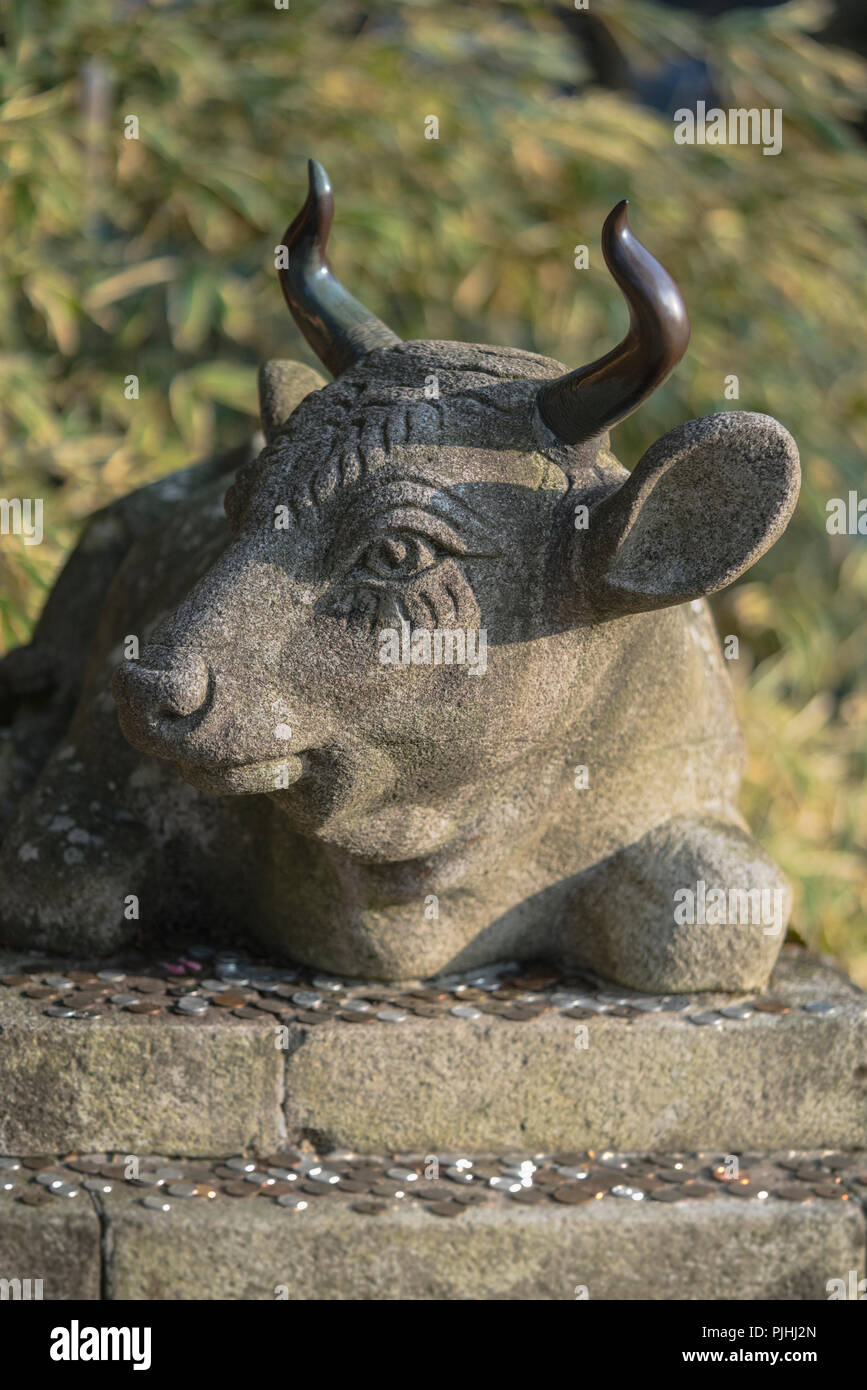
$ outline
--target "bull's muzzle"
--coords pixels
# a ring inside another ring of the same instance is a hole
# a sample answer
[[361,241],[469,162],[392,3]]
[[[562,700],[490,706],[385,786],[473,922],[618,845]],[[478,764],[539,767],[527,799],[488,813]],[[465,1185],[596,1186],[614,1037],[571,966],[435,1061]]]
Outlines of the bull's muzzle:
[[177,759],[181,757],[193,731],[206,713],[211,699],[211,681],[206,663],[194,652],[180,653],[169,647],[151,646],[144,650],[139,660],[127,660],[115,671],[112,684],[122,730],[129,742],[139,750],[161,758]]

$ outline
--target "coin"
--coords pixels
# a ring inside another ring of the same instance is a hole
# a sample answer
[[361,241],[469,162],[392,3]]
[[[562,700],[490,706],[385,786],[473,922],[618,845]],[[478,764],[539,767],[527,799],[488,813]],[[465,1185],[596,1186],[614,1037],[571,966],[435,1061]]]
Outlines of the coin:
[[753,1016],[753,1009],[748,1005],[742,1004],[726,1005],[717,1011],[726,1018],[742,1021],[749,1019]]
[[244,995],[232,990],[228,990],[217,994],[213,997],[212,1003],[217,1006],[224,1009],[232,1009],[240,1007],[244,1005],[246,1001]]
[[185,1169],[175,1166],[162,1166],[154,1171],[153,1177],[162,1182],[170,1182],[183,1181],[186,1176]]
[[192,1016],[203,1015],[209,1010],[209,1001],[199,996],[185,996],[179,1000],[175,1006],[175,1011],[183,1014],[187,1014]]
[[434,1215],[441,1217],[454,1217],[458,1216],[467,1209],[463,1204],[449,1199],[450,1200],[441,1200],[425,1203],[425,1210]]
[[43,976],[44,984],[55,990],[70,988],[74,981],[67,976],[58,974]]
[[30,981],[31,977],[27,975],[6,974],[0,977],[0,983],[10,988],[26,984]]
[[536,1186],[530,1187],[525,1187],[521,1186],[518,1191],[512,1191],[511,1195],[511,1199],[527,1205],[534,1205],[545,1200],[546,1193]]
[[257,1012],[255,1008],[243,1006],[232,1010],[233,1016],[242,1019],[255,1021],[262,1023],[263,1019],[261,1014]]
[[836,1153],[824,1156],[819,1160],[822,1166],[834,1171],[841,1171],[847,1169],[850,1165],[852,1160],[848,1155]]
[[406,1195],[404,1185],[390,1181],[382,1181],[372,1185],[371,1188],[372,1195],[385,1198],[402,1198]]
[[112,984],[118,984],[125,981],[127,977],[125,971],[114,969],[108,969],[97,972],[97,979]]
[[629,1199],[636,1201],[640,1201],[645,1199],[645,1192],[640,1188],[624,1184],[617,1184],[610,1189],[612,1195],[618,1198]]
[[315,1009],[321,1005],[322,1001],[321,996],[317,993],[304,990],[300,990],[294,992],[291,996],[292,1002],[296,1004],[300,1008],[307,1010]]
[[567,1182],[552,1189],[551,1195],[557,1202],[573,1205],[582,1204],[596,1200],[595,1192],[583,1184]]
[[23,996],[34,1000],[38,1000],[56,997],[58,991],[49,987],[39,986],[33,986],[22,991]]
[[287,1001],[271,998],[260,998],[253,1001],[255,1009],[268,1013],[275,1014],[285,1013],[288,1007]]
[[168,1187],[168,1191],[171,1196],[181,1198],[191,1198],[198,1195],[198,1190],[196,1185],[192,1183],[182,1182],[172,1182]]
[[0,1157],[0,1171],[7,1172],[15,1172],[20,1170],[22,1166],[19,1159],[12,1157]]
[[29,1156],[22,1158],[21,1163],[25,1169],[36,1172],[49,1169],[58,1160],[53,1156]]
[[153,1195],[149,1195],[141,1199],[141,1205],[150,1209],[157,1210],[167,1214],[171,1209],[171,1205],[163,1196]]
[[815,1195],[824,1198],[836,1198],[840,1200],[848,1200],[848,1195],[841,1184],[836,1184],[832,1182],[818,1182],[813,1184],[812,1190]]
[[140,1002],[139,994],[119,993],[109,996],[109,1002],[119,1007],[126,1007]]
[[222,1190],[226,1195],[237,1198],[245,1198],[257,1195],[257,1188],[241,1179],[223,1183]]
[[790,1012],[791,1006],[783,1001],[777,999],[764,997],[753,1001],[752,1007],[756,1010],[763,1013],[776,1014],[784,1014]]
[[307,1210],[309,1205],[307,1201],[293,1193],[287,1193],[277,1197],[277,1204],[283,1207],[298,1211],[302,1211]]
[[113,1191],[113,1184],[104,1178],[90,1176],[85,1178],[82,1185],[87,1190],[94,1193],[107,1194]]
[[807,1002],[803,1005],[803,1009],[808,1012],[821,1015],[832,1015],[838,1013],[838,1005],[829,1001],[815,1000]]
[[478,1008],[471,1004],[463,1004],[452,1007],[449,1011],[453,1016],[464,1019],[470,1020],[474,1020],[482,1017],[482,1013]]
[[407,1012],[399,1008],[393,1007],[387,1007],[377,1011],[376,1016],[378,1020],[394,1023],[400,1023],[405,1021],[408,1017]]
[[138,1015],[155,1015],[161,1012],[161,1005],[153,1001],[149,1000],[139,1002],[128,1007],[125,1011]]
[[309,1179],[322,1184],[332,1186],[338,1184],[341,1180],[340,1174],[324,1168],[316,1170],[311,1170],[308,1174]]
[[67,1019],[75,1017],[75,1011],[67,1007],[58,1005],[47,1008],[43,1011],[45,1015],[50,1017]]
[[719,1025],[723,1022],[719,1012],[713,1011],[704,1011],[697,1013],[688,1015],[688,1022],[701,1026],[708,1026]]
[[67,1175],[58,1171],[39,1171],[36,1176],[36,1182],[47,1188],[55,1188],[63,1185],[67,1180]]
[[17,1200],[25,1204],[33,1206],[44,1205],[50,1204],[52,1200],[50,1194],[43,1189],[31,1189],[22,1193]]
[[783,1183],[774,1187],[773,1191],[775,1196],[784,1200],[793,1201],[807,1201],[811,1199],[812,1194],[809,1188],[804,1185],[796,1183]]

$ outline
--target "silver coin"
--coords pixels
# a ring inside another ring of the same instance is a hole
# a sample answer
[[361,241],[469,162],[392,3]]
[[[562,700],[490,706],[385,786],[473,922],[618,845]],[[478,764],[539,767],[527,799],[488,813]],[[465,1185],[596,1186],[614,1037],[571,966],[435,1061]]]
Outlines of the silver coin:
[[255,1160],[241,1156],[229,1158],[225,1166],[240,1173],[249,1173],[255,1171],[257,1166]]
[[9,1176],[0,1177],[0,1192],[15,1190],[16,1185],[15,1179]]
[[445,1169],[445,1176],[458,1183],[470,1185],[474,1180],[472,1173],[456,1166]]
[[617,1185],[611,1188],[611,1195],[621,1198],[627,1198],[636,1201],[644,1200],[645,1196],[645,1192],[641,1189],[626,1185]]
[[469,1005],[460,1005],[454,1006],[448,1011],[453,1015],[463,1019],[474,1020],[482,1017],[481,1011],[474,1006]]
[[69,1182],[65,1182],[59,1185],[48,1188],[52,1195],[67,1198],[73,1198],[78,1196],[80,1188]]
[[142,996],[135,994],[130,994],[118,993],[109,996],[110,1002],[116,1006],[123,1007],[136,1003],[141,1002]]
[[524,1186],[529,1185],[522,1183],[520,1179],[506,1176],[496,1176],[488,1179],[488,1185],[492,1188],[513,1193],[521,1191]]
[[688,1015],[688,1019],[692,1023],[700,1026],[721,1024],[722,1020],[720,1014],[715,1011],[706,1011]]
[[370,1012],[371,1006],[368,1001],[361,999],[349,999],[343,1003],[342,1007],[346,1011],[365,1013]]
[[173,1182],[168,1187],[168,1192],[171,1196],[181,1198],[194,1198],[199,1194],[196,1185],[192,1183],[182,1182]]
[[4,1156],[0,1158],[0,1171],[13,1172],[20,1170],[22,1165],[18,1158]]
[[179,999],[175,1006],[176,1011],[193,1015],[201,1015],[207,1012],[210,1006],[207,1000],[196,996],[186,996]]
[[113,969],[107,969],[97,973],[97,979],[105,983],[116,984],[122,983],[128,976],[125,971]]
[[59,1006],[50,1006],[43,1011],[46,1016],[57,1018],[64,1018],[66,1019],[75,1017],[75,1010],[67,1007],[58,1005]]
[[686,996],[667,996],[661,1000],[662,1010],[668,1012],[680,1012],[690,1007],[690,999]]
[[273,1167],[266,1170],[268,1175],[278,1181],[292,1182],[298,1180],[298,1173],[288,1168]]
[[718,1011],[723,1017],[743,1021],[752,1017],[755,1011],[747,1005],[741,1004],[735,1004],[722,1007]]
[[146,1187],[158,1187],[162,1186],[162,1180],[158,1179],[153,1173],[142,1173],[137,1177],[129,1180],[133,1186],[141,1188]]
[[162,1212],[169,1212],[171,1209],[171,1205],[164,1197],[155,1195],[150,1195],[143,1198],[141,1204],[149,1209],[158,1210]]
[[198,987],[202,990],[211,993],[217,993],[224,992],[231,988],[230,984],[226,981],[215,978],[209,978],[198,983]]
[[664,1006],[661,998],[657,997],[650,997],[646,998],[637,998],[630,1001],[630,1006],[643,1012],[658,1012],[663,1011]]
[[416,1171],[401,1167],[394,1167],[386,1170],[386,1177],[395,1181],[411,1183],[418,1180],[419,1175]]
[[277,1199],[277,1203],[283,1207],[288,1207],[294,1210],[302,1211],[307,1209],[309,1204],[305,1199],[297,1197],[291,1193],[281,1195]]
[[183,1181],[186,1175],[182,1168],[170,1166],[165,1166],[153,1171],[152,1175],[158,1182],[174,1182]]
[[56,1189],[68,1183],[68,1175],[64,1173],[47,1171],[49,1172],[40,1172],[36,1174],[36,1182],[50,1189]]
[[49,986],[56,989],[62,989],[71,988],[75,982],[63,975],[56,974],[44,977],[44,983]]
[[838,1013],[838,1006],[830,1001],[818,1000],[814,1000],[808,1002],[803,1005],[804,1010],[811,1013],[823,1015],[832,1015]]
[[324,1168],[310,1169],[307,1176],[314,1181],[327,1185],[333,1186],[339,1184],[340,1178],[339,1174]]
[[277,1180],[272,1176],[266,1173],[259,1171],[251,1173],[246,1173],[243,1180],[266,1187],[274,1185]]
[[589,996],[578,991],[572,991],[556,990],[549,997],[550,1002],[557,1007],[566,1007],[583,1006],[585,1002],[589,1002]]
[[292,1002],[302,1008],[309,1009],[314,1009],[320,1006],[322,1001],[320,995],[311,991],[301,990],[292,994]]
[[345,987],[345,982],[334,978],[335,977],[317,976],[313,978],[312,983],[315,990],[322,990],[328,992],[337,993],[342,991]]
[[504,1174],[508,1176],[522,1178],[530,1178],[537,1169],[537,1165],[529,1159],[517,1164],[506,1163],[502,1164]]
[[589,1174],[589,1170],[585,1167],[566,1165],[553,1165],[555,1171],[570,1179],[579,1181],[587,1178]]
[[586,997],[581,999],[574,1007],[599,1015],[607,1014],[612,1006],[595,998]]
[[308,1157],[299,1160],[295,1166],[296,1170],[304,1175],[310,1175],[311,1173],[321,1171],[323,1166],[321,1160]]
[[87,1190],[96,1193],[107,1194],[113,1191],[113,1184],[105,1179],[97,1177],[86,1177],[81,1185]]
[[376,1017],[382,1021],[397,1023],[403,1022],[407,1020],[408,1014],[400,1008],[395,1008],[387,1007],[377,1011]]

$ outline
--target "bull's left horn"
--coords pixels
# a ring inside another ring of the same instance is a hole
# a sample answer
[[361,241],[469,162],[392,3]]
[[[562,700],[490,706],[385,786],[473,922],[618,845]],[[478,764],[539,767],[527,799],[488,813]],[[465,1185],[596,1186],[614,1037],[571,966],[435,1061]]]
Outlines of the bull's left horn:
[[627,223],[627,200],[621,201],[607,217],[602,234],[603,253],[608,267],[629,305],[631,327],[622,342],[606,355],[540,389],[537,406],[545,422],[562,441],[572,444],[598,436],[628,416],[664,382],[686,351],[690,332],[685,305],[675,282],[633,235]]
[[325,253],[334,210],[333,195],[326,171],[312,158],[308,161],[309,191],[303,208],[287,230],[281,244],[288,249],[288,265],[278,271],[282,289],[289,308],[301,331],[322,362],[336,377],[372,349],[392,347],[402,340],[347,292],[331,272]]

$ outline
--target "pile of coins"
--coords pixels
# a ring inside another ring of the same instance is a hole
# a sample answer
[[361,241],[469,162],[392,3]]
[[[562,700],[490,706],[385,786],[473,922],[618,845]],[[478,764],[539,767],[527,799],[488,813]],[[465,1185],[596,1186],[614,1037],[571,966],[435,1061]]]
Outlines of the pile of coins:
[[574,1205],[625,1200],[673,1203],[713,1198],[808,1203],[822,1200],[867,1202],[867,1154],[782,1155],[634,1154],[560,1152],[550,1155],[511,1153],[485,1157],[461,1154],[369,1156],[342,1151],[322,1155],[291,1151],[256,1157],[243,1155],[212,1161],[150,1159],[113,1161],[106,1156],[0,1158],[0,1192],[31,1206],[88,1193],[98,1198],[120,1187],[141,1191],[141,1204],[165,1214],[187,1201],[262,1199],[300,1213],[324,1202],[341,1204],[362,1215],[377,1215],[416,1199],[431,1216],[456,1217],[474,1205],[509,1202],[529,1206],[547,1202]]
[[90,1021],[119,1011],[138,1017],[174,1016],[190,1023],[237,1018],[254,1022],[316,1026],[328,1022],[358,1025],[399,1025],[412,1018],[497,1019],[524,1024],[554,1011],[577,1021],[602,1016],[633,1021],[653,1013],[682,1013],[692,1025],[720,1027],[728,1022],[743,1023],[758,1015],[783,1015],[796,1011],[819,1016],[833,1015],[841,1006],[832,1000],[814,999],[800,1004],[766,996],[709,1010],[703,1002],[687,995],[652,996],[601,988],[586,980],[564,980],[546,967],[532,968],[512,963],[437,979],[414,987],[395,988],[254,962],[239,955],[194,945],[176,959],[142,967],[19,973],[0,976],[0,984],[37,1004],[48,1018]]

